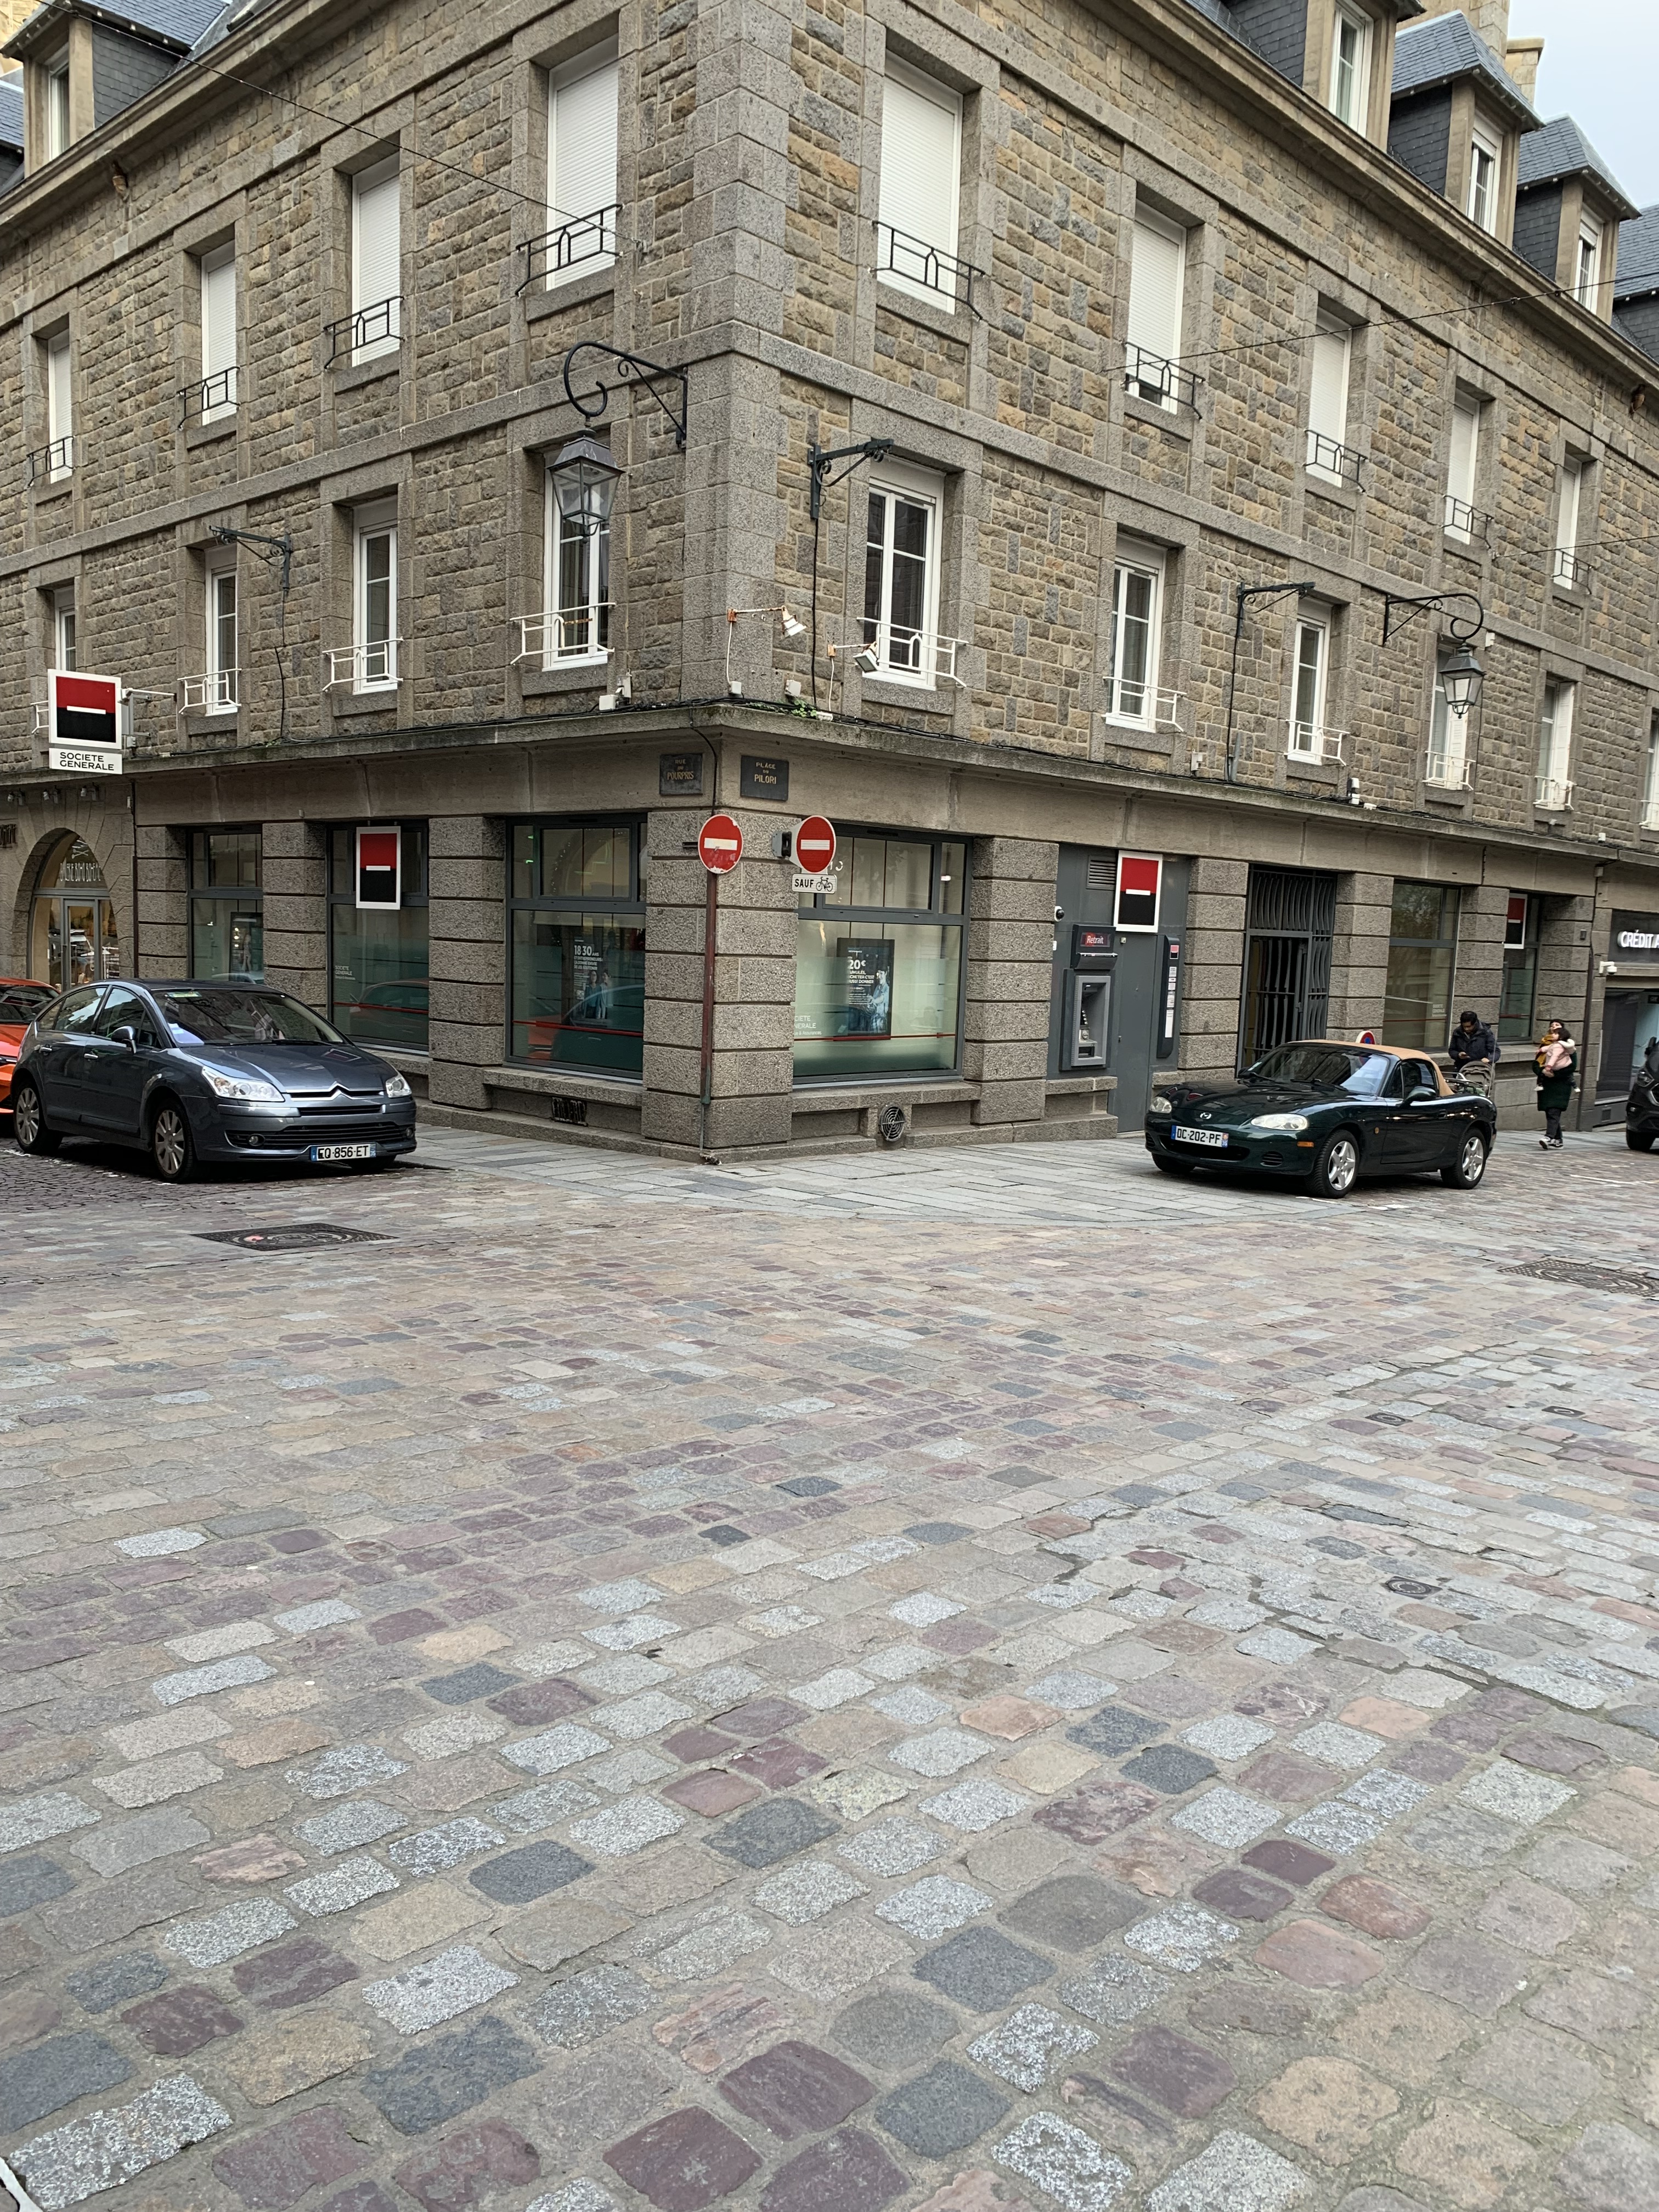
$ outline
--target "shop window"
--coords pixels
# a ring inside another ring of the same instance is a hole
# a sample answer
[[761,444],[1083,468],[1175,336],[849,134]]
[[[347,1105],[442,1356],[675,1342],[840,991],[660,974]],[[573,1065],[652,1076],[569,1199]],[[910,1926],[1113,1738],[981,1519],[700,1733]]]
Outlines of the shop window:
[[1122,547],[1115,565],[1108,686],[1108,713],[1113,720],[1147,728],[1154,726],[1159,714],[1158,681],[1165,569],[1164,556],[1149,549],[1133,549]]
[[872,484],[867,502],[865,593],[862,643],[877,653],[873,674],[917,687],[933,688],[938,653],[939,544],[943,501],[943,479],[921,471],[897,469],[889,463]]
[[1443,1049],[1449,1032],[1449,1014],[1455,946],[1457,894],[1455,889],[1419,882],[1396,882],[1394,887],[1382,1042],[1390,1045],[1437,1051]]
[[253,829],[196,830],[190,833],[190,975],[198,980],[264,980],[260,830]]
[[614,46],[586,53],[550,75],[548,89],[548,234],[539,256],[549,287],[615,264],[617,235],[618,66]]
[[878,281],[923,299],[955,301],[960,281],[957,258],[963,104],[958,94],[894,60],[889,62],[884,81],[878,231]]
[[511,956],[509,1054],[534,1066],[581,1068],[599,1074],[639,1077],[642,1069],[645,970],[645,856],[642,829],[638,823],[542,822],[517,823],[512,827],[509,893]]
[[343,1033],[362,1044],[423,1052],[428,1048],[428,830],[426,823],[336,827],[330,831],[330,1018]]
[[1502,981],[1497,1028],[1499,1042],[1529,1041],[1534,1036],[1538,944],[1541,915],[1541,899],[1524,893],[1510,893],[1508,898],[1503,957]]
[[1650,726],[1647,748],[1640,827],[1650,831],[1659,830],[1659,716],[1656,716]]
[[854,833],[842,841],[834,895],[802,894],[798,922],[793,1066],[796,1081],[845,1080],[909,1073],[944,1073],[956,1069],[959,1047],[967,847],[959,842]]

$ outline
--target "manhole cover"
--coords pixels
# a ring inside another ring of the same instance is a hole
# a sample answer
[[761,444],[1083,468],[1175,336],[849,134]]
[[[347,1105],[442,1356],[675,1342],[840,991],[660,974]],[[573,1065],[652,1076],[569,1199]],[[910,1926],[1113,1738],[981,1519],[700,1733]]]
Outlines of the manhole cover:
[[382,1234],[322,1223],[300,1223],[234,1231],[198,1232],[202,1239],[264,1252],[285,1252],[379,1241],[391,1241]]
[[1425,1599],[1435,1594],[1437,1586],[1408,1577],[1395,1577],[1387,1581],[1383,1587],[1390,1592],[1410,1599]]
[[1659,1274],[1591,1263],[1547,1259],[1504,1267],[1503,1273],[1650,1298],[1659,1298]]

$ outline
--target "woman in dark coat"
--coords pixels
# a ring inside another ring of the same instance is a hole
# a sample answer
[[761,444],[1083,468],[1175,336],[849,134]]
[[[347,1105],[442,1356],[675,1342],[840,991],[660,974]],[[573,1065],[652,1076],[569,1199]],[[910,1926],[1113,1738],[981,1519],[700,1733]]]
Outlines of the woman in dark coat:
[[1537,1105],[1545,1116],[1546,1134],[1539,1139],[1541,1149],[1559,1148],[1562,1145],[1561,1115],[1571,1101],[1574,1077],[1578,1063],[1577,1049],[1562,1021],[1550,1021],[1534,1060],[1537,1077]]

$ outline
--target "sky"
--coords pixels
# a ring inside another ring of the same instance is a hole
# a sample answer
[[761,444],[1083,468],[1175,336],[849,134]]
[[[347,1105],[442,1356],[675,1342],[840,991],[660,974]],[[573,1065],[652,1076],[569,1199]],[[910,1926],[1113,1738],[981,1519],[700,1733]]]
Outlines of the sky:
[[1537,111],[1546,118],[1571,114],[1632,199],[1644,208],[1659,203],[1659,135],[1655,132],[1655,100],[1659,90],[1659,6],[1655,0],[1510,0],[1510,38],[1542,37],[1546,42],[1536,98]]

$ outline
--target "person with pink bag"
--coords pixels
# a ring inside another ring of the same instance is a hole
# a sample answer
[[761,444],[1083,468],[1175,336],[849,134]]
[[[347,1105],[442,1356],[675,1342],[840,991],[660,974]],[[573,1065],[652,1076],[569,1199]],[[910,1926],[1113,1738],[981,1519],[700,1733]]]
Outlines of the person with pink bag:
[[1546,1133],[1539,1140],[1541,1149],[1560,1148],[1562,1145],[1562,1115],[1571,1101],[1574,1075],[1578,1064],[1577,1048],[1563,1022],[1558,1019],[1548,1022],[1534,1060],[1537,1079],[1537,1105],[1545,1116]]

